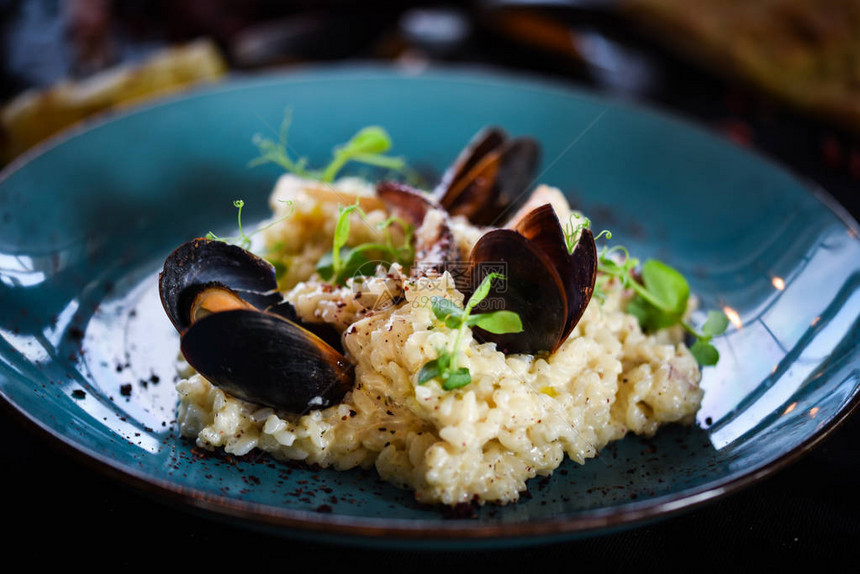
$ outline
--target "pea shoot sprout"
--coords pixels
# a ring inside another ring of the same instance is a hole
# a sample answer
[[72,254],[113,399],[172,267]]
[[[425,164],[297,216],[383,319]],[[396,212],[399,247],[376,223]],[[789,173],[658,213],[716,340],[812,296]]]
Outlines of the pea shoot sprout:
[[[690,288],[686,279],[680,272],[659,260],[649,259],[640,263],[639,259],[632,257],[624,246],[602,247],[598,260],[598,278],[593,296],[605,299],[607,282],[613,279],[619,281],[622,288],[632,290],[635,294],[628,304],[627,312],[635,316],[643,330],[650,332],[680,324],[695,340],[689,350],[700,365],[709,367],[718,363],[720,353],[711,343],[712,338],[723,333],[728,325],[728,319],[722,311],[710,310],[701,329],[697,329],[686,320]],[[590,227],[590,220],[573,221],[581,217],[575,214],[564,228],[568,250],[573,251],[582,229]],[[603,231],[595,239],[602,237],[611,238],[611,232]]]
[[242,213],[245,203],[242,199],[233,200],[233,206],[237,208],[237,216],[238,236],[221,237],[210,231],[206,234],[206,238],[235,244],[247,250],[252,246],[252,237],[257,234],[291,216],[294,210],[294,203],[290,200],[281,200],[289,206],[289,212],[284,216],[263,226],[257,228],[251,232],[246,234],[243,227],[242,218]]
[[328,164],[320,169],[312,169],[308,167],[308,159],[304,157],[293,157],[288,146],[288,134],[292,116],[288,109],[281,125],[277,141],[258,135],[254,137],[253,142],[257,147],[260,155],[249,163],[251,167],[269,163],[276,164],[288,172],[307,179],[312,179],[327,183],[333,182],[342,169],[350,162],[386,169],[390,171],[411,174],[403,158],[386,154],[392,148],[392,141],[388,133],[380,126],[368,126],[361,129],[346,142],[335,147],[332,152],[332,156]]
[[[384,233],[384,243],[372,242],[364,243],[351,247],[347,247],[351,228],[350,216],[353,212],[365,219],[366,214],[357,203],[340,207],[339,214],[334,233],[332,249],[317,262],[316,270],[322,278],[335,284],[344,284],[349,277],[371,274],[378,263],[398,263],[408,268],[413,264],[415,255],[413,241],[414,227],[401,219],[393,216],[378,224],[376,229]],[[395,245],[389,229],[394,224],[399,225],[404,234],[403,245]],[[367,257],[372,254],[373,258]]]
[[437,352],[437,358],[425,364],[419,373],[418,384],[424,384],[434,379],[439,380],[444,390],[451,390],[468,385],[471,381],[471,375],[467,367],[458,367],[458,351],[467,328],[475,326],[496,334],[520,332],[524,329],[519,315],[511,311],[501,310],[486,313],[472,314],[473,309],[485,299],[489,293],[493,280],[505,280],[504,276],[498,273],[488,273],[479,286],[462,309],[451,300],[440,296],[434,296],[431,300],[431,308],[436,318],[448,327],[457,330],[452,349],[442,349]]

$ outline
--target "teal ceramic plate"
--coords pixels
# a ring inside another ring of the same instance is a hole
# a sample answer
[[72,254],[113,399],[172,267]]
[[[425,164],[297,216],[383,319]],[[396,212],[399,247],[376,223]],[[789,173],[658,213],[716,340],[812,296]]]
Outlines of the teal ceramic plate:
[[[715,499],[775,471],[813,446],[850,412],[857,402],[860,262],[858,226],[823,195],[770,162],[677,119],[542,80],[463,69],[414,72],[366,67],[332,68],[240,79],[99,121],[53,141],[5,169],[0,184],[0,394],[16,410],[52,438],[106,471],[160,498],[221,518],[288,535],[377,544],[472,546],[543,542],[631,526]],[[287,107],[292,109],[291,145],[320,164],[333,146],[369,123],[386,127],[396,150],[421,167],[440,172],[478,129],[490,123],[539,138],[545,152],[539,181],[558,186],[603,229],[642,258],[656,255],[685,273],[704,306],[728,309],[734,324],[716,343],[723,359],[704,373],[705,400],[696,427],[666,428],[651,441],[628,436],[582,467],[566,462],[552,477],[534,479],[522,501],[506,507],[488,506],[460,520],[414,503],[410,494],[380,482],[372,472],[301,469],[253,457],[241,459],[206,455],[176,436],[173,360],[179,342],[158,304],[154,278],[171,248],[206,231],[230,232],[236,220],[231,200],[244,198],[248,224],[267,215],[267,197],[278,173],[274,168],[249,168],[253,135],[278,125]]]

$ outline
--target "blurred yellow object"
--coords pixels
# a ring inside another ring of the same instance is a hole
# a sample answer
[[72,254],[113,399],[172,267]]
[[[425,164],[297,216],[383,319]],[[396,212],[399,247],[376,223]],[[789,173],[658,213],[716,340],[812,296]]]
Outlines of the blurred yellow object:
[[843,127],[860,131],[860,0],[622,0],[621,4],[627,15],[652,32],[654,37],[681,53],[726,75],[741,79],[766,93],[803,111],[831,121]]
[[98,73],[86,79],[77,81],[67,80],[43,90],[31,90],[21,94],[0,108],[0,164],[4,164],[42,140],[97,113],[130,105],[152,98],[175,92],[195,84],[217,80],[226,74],[228,66],[213,42],[203,39],[184,45],[164,49],[135,65],[118,66]]

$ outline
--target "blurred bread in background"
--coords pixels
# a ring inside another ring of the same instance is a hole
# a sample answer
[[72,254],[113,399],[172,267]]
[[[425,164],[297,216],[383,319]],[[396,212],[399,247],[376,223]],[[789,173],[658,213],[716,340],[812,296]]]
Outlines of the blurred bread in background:
[[756,87],[766,94],[803,112],[834,123],[841,127],[860,132],[860,0],[620,0],[623,13],[638,24],[654,39],[679,53],[724,75],[738,79]]
[[4,104],[0,111],[0,165],[5,164],[40,141],[96,114],[139,103],[144,100],[173,93],[200,83],[217,81],[225,75],[228,69],[227,63],[214,43],[205,38],[185,44],[168,47],[154,53],[146,59],[136,64],[118,65],[101,70],[85,78],[64,80],[45,88],[27,90]]

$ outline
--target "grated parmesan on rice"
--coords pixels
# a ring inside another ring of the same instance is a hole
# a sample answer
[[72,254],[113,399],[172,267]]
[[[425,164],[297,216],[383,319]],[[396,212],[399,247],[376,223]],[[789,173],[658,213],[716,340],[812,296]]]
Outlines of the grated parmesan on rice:
[[[473,381],[461,389],[446,391],[434,380],[419,386],[416,379],[422,366],[455,343],[455,333],[437,321],[430,308],[430,297],[440,295],[463,302],[448,273],[432,279],[409,277],[397,264],[361,281],[348,281],[346,286],[333,288],[313,273],[316,262],[330,248],[339,205],[363,197],[370,226],[355,220],[350,240],[352,244],[373,240],[373,222],[385,221],[387,215],[374,200],[374,188],[359,179],[340,180],[328,194],[315,193],[319,185],[285,174],[274,189],[271,200],[275,220],[283,219],[265,231],[266,255],[282,269],[281,286],[303,321],[328,322],[341,332],[346,355],[355,364],[356,384],[340,404],[299,416],[280,413],[229,396],[196,373],[178,382],[180,431],[201,446],[242,456],[258,448],[278,459],[298,461],[339,470],[374,467],[384,480],[414,491],[418,502],[452,505],[467,502],[515,502],[533,477],[551,474],[566,457],[583,464],[605,446],[629,433],[650,436],[666,423],[691,424],[702,400],[699,366],[682,341],[682,332],[670,330],[644,335],[635,318],[624,311],[628,295],[619,289],[610,290],[603,301],[593,298],[573,332],[556,352],[545,358],[503,354],[491,343],[478,343],[467,330],[460,349],[461,366],[468,367]],[[483,231],[458,218],[451,227],[462,251],[466,253]],[[561,195],[553,187],[542,190]]]

